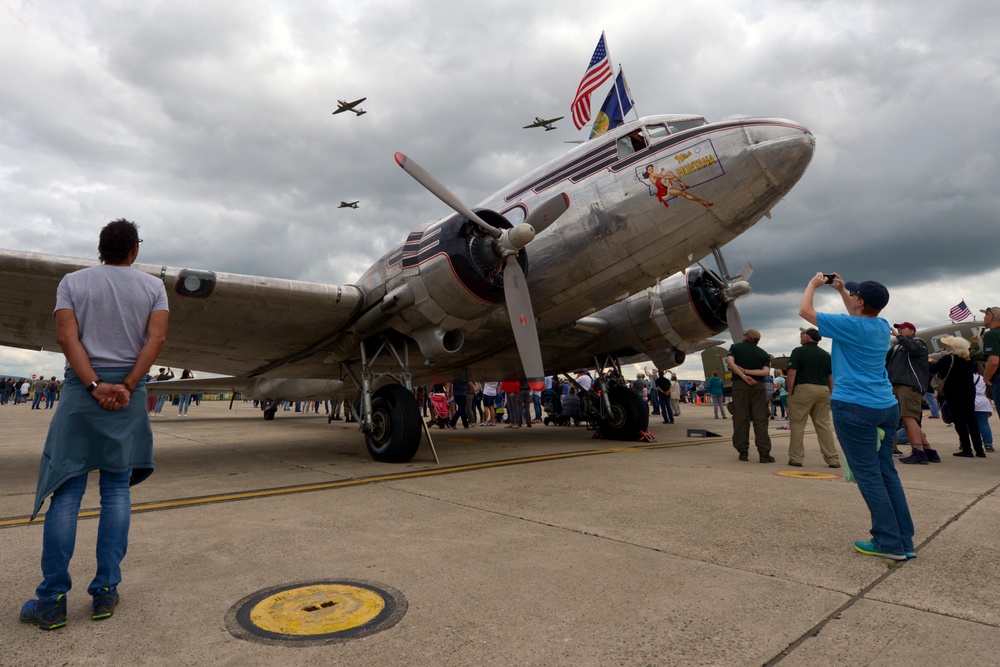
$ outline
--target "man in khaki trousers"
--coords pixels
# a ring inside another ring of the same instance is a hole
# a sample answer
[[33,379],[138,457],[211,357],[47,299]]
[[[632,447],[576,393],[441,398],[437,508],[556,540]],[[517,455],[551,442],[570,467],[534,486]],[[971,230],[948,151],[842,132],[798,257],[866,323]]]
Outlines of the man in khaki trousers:
[[789,466],[802,467],[805,455],[803,440],[804,432],[808,419],[812,419],[822,455],[827,465],[832,468],[841,468],[839,454],[835,445],[834,432],[830,408],[831,393],[833,385],[831,355],[816,344],[822,339],[816,328],[802,328],[800,332],[800,346],[791,352],[786,381],[790,425]]

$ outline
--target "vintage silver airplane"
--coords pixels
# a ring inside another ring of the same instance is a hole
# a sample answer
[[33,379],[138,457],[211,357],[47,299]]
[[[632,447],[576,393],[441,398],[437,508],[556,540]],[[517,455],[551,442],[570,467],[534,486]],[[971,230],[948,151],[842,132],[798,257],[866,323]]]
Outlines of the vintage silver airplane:
[[540,117],[536,116],[534,122],[521,128],[526,129],[540,127],[544,127],[546,131],[557,129],[552,123],[560,120],[564,117],[558,117],[550,119],[543,119]]
[[343,100],[338,100],[338,109],[331,113],[335,115],[347,111],[352,111],[358,116],[365,114],[366,111],[357,106],[362,102],[363,102],[368,98],[364,97],[351,102],[347,102]]
[[342,201],[337,208],[351,208],[356,209],[358,208],[359,200],[354,200],[356,201],[348,202]]
[[[332,285],[151,265],[134,266],[164,280],[170,299],[170,332],[159,363],[237,377],[227,381],[258,385],[269,399],[359,397],[360,426],[370,454],[379,461],[410,461],[419,446],[423,424],[411,391],[414,385],[465,378],[481,381],[522,378],[539,387],[545,375],[585,368],[616,369],[634,359],[649,359],[662,370],[682,363],[687,353],[704,349],[706,339],[726,330],[742,333],[734,301],[749,290],[743,271],[729,277],[717,250],[769,213],[803,175],[815,150],[815,137],[801,124],[778,118],[748,118],[712,123],[699,116],[661,115],[634,120],[572,150],[489,196],[472,211],[412,160],[397,152],[396,162],[455,212],[415,228],[404,242],[382,257],[354,285]],[[95,263],[88,260],[0,250],[0,344],[33,349],[57,349],[53,311],[56,286],[64,274]],[[628,387],[608,384],[590,405],[590,416],[608,439],[635,440],[648,424],[648,411]],[[714,252],[722,275],[691,263]]]

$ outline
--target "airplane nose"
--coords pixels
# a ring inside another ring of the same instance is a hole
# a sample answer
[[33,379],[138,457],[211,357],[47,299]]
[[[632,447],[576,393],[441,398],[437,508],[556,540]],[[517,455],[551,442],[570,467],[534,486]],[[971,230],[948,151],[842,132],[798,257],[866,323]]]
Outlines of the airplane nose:
[[749,143],[747,150],[754,156],[769,179],[774,186],[787,191],[800,179],[811,160],[815,147],[815,137],[807,128],[789,121],[778,120],[771,124],[748,127],[747,132]]

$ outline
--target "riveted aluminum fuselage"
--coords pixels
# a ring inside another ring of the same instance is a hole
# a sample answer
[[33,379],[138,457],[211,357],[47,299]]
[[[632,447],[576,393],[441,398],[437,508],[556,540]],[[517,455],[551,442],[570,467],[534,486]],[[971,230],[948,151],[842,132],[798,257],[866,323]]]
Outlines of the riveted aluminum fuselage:
[[[493,225],[518,224],[543,201],[564,192],[569,196],[570,208],[522,251],[519,259],[526,272],[547,368],[551,358],[571,363],[564,350],[548,349],[547,337],[653,286],[741,234],[767,213],[801,177],[811,158],[816,140],[805,127],[784,119],[750,118],[702,125],[671,134],[656,132],[680,116],[651,116],[627,124],[578,147],[486,198],[475,209]],[[426,360],[440,368],[494,368],[518,365],[503,301],[502,279],[496,274],[501,260],[477,229],[457,213],[415,229],[403,244],[380,259],[359,281],[370,305],[405,283],[413,292],[413,305],[385,317],[378,327],[409,335],[434,329],[463,331],[462,348]],[[622,146],[639,129],[645,134],[646,147]],[[585,364],[595,350],[579,350]]]

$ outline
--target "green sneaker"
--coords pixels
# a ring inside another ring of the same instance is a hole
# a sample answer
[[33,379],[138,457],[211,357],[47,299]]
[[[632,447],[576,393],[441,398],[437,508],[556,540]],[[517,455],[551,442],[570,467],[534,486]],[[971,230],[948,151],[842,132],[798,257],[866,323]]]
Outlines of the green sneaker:
[[872,541],[856,541],[854,544],[857,551],[864,554],[884,557],[896,561],[906,561],[908,557],[904,554],[893,554],[883,551],[874,545]]
[[65,594],[60,594],[55,599],[45,602],[35,599],[27,601],[23,606],[20,615],[20,622],[30,625],[35,625],[44,630],[52,630],[65,626],[67,622],[66,610],[67,606]]
[[119,605],[119,595],[116,588],[109,588],[105,587],[100,589],[93,596],[93,607],[92,620],[102,620],[113,616],[115,608]]

